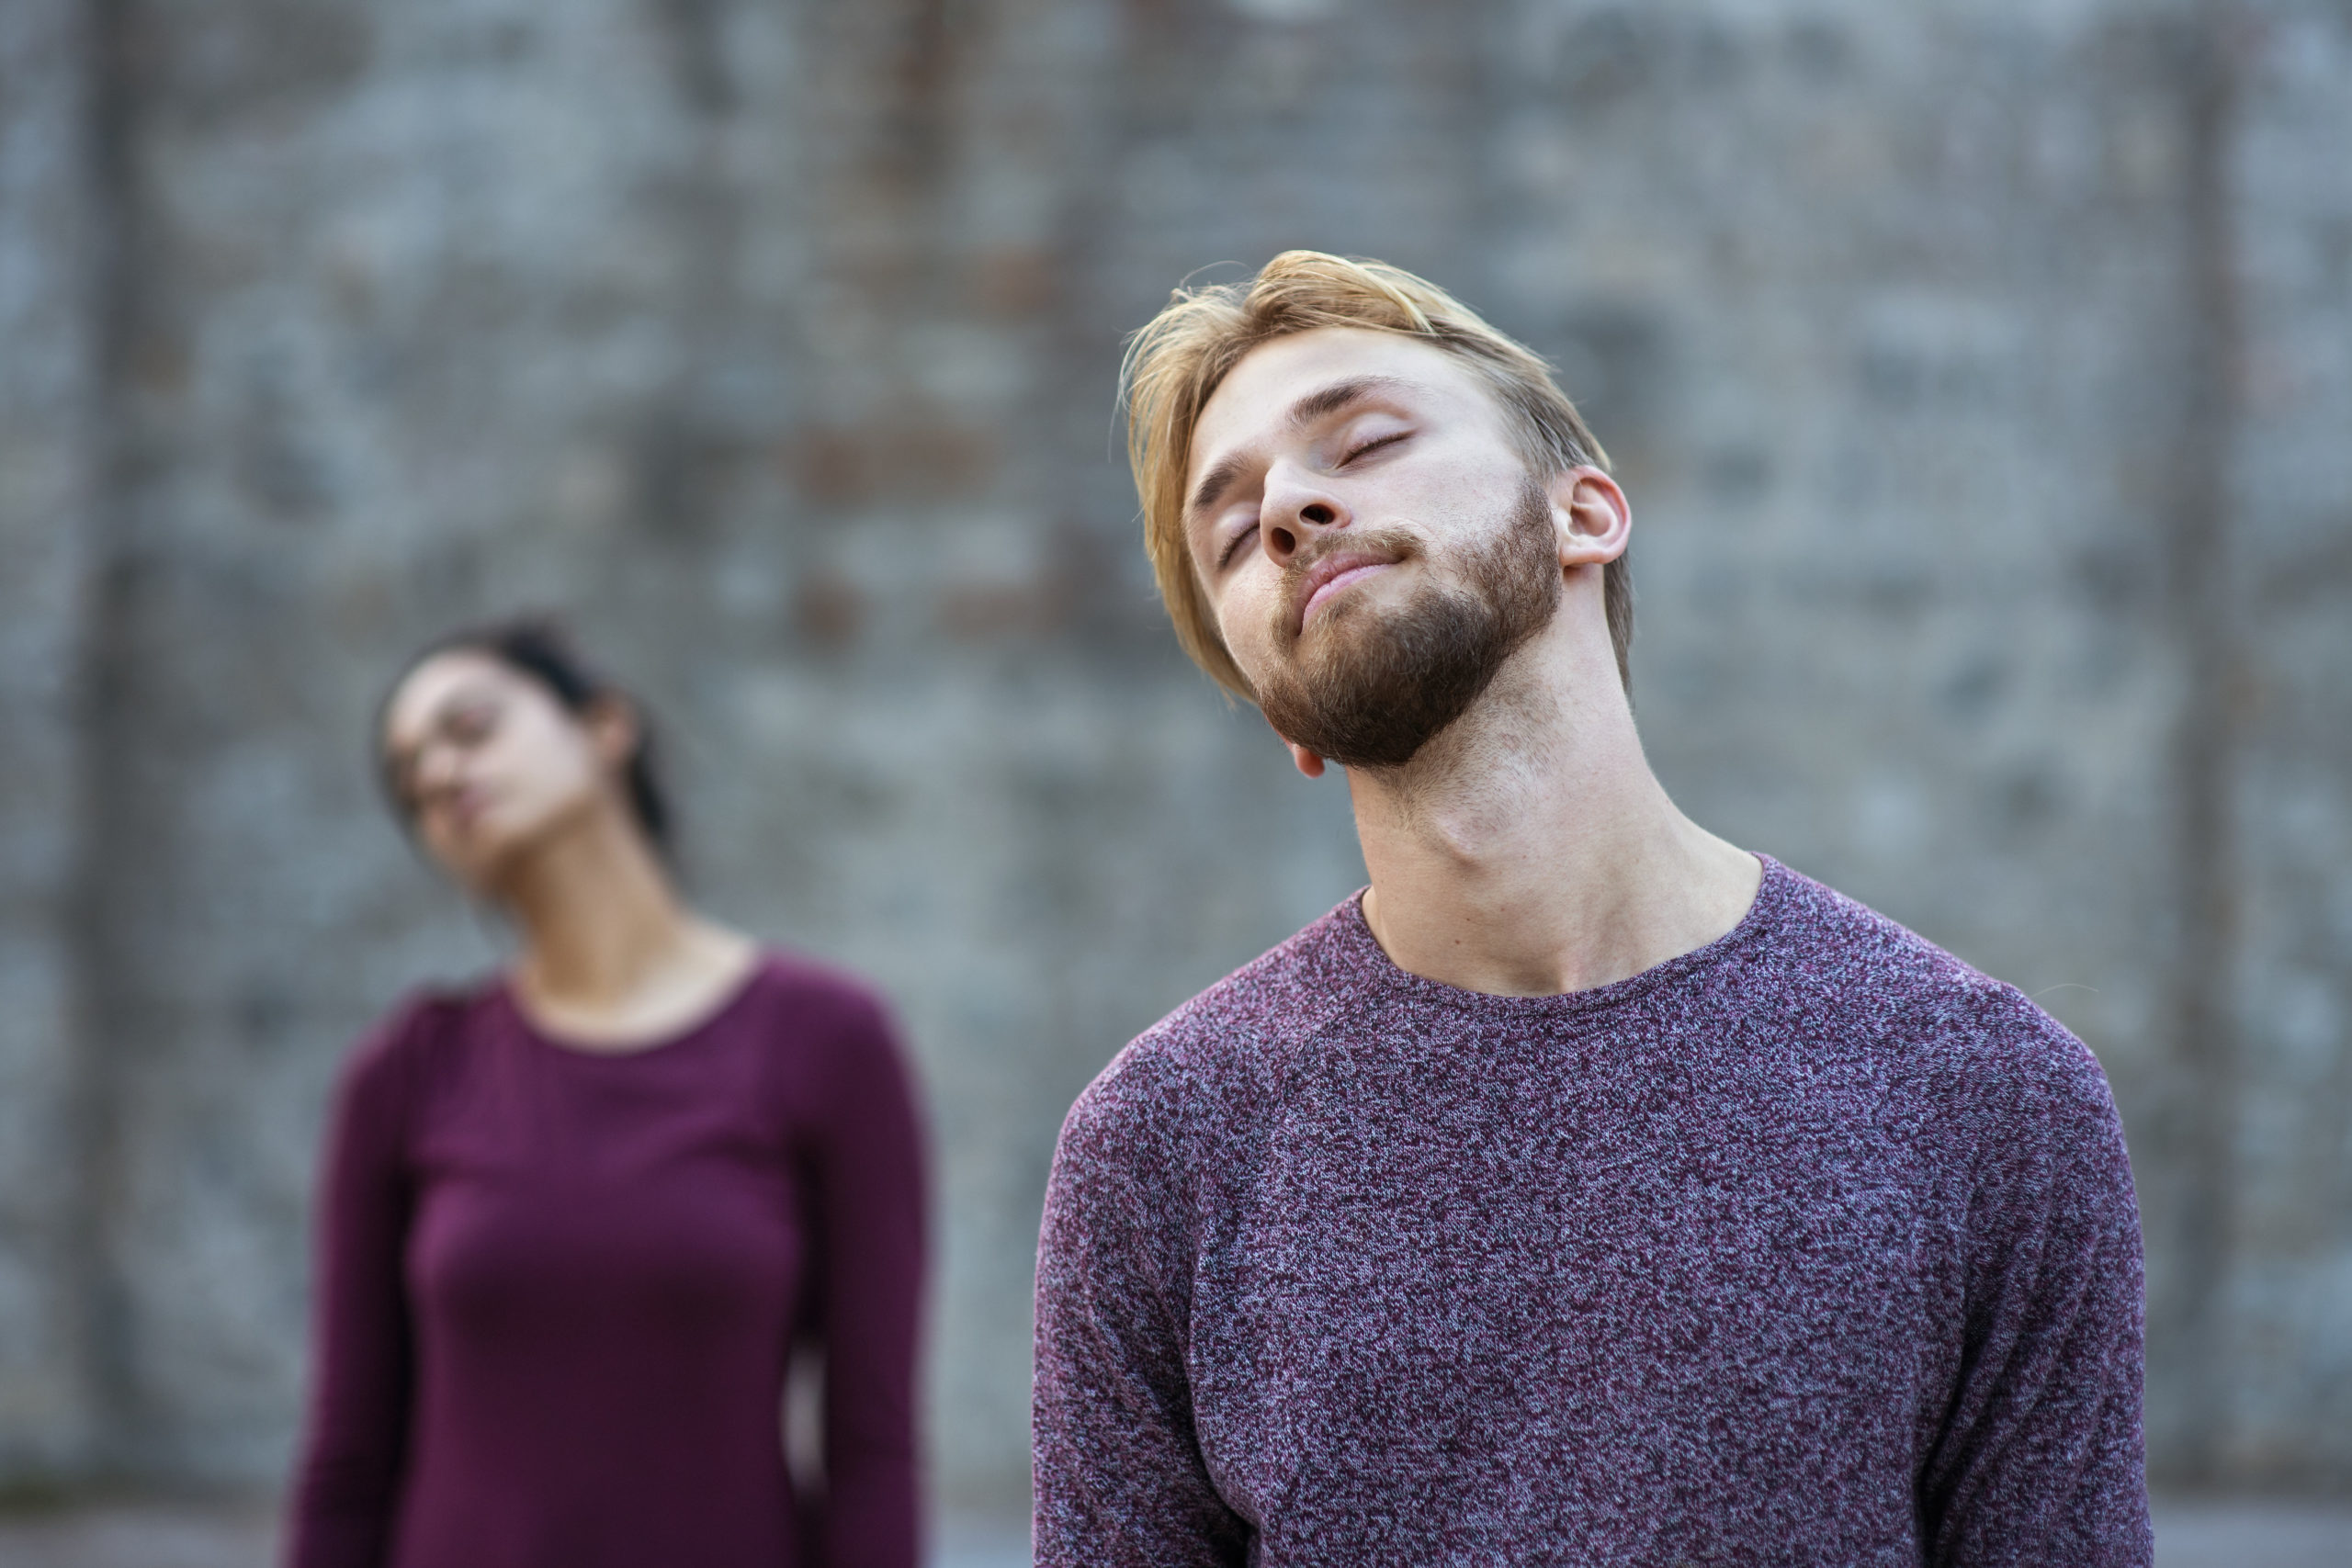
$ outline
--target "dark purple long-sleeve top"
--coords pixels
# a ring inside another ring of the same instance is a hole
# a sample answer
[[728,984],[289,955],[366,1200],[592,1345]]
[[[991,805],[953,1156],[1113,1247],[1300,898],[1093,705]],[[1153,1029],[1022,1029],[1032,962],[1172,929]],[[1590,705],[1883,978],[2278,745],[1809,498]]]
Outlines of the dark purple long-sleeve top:
[[[881,1010],[856,984],[797,960],[772,955],[716,1014],[670,1041],[625,1054],[594,1053],[551,1041],[527,1023],[504,986],[407,1004],[361,1048],[346,1069],[334,1122],[322,1201],[313,1410],[293,1509],[293,1568],[913,1568],[917,1553],[913,1378],[924,1242],[922,1145],[908,1077]],[[794,1344],[814,1339],[825,1364],[824,1499],[796,1498],[782,1446],[782,1397]]]
[[2131,1174],[2107,1083],[2088,1051],[2026,998],[1827,889],[1769,861],[1755,906],[1724,939],[1619,984],[1547,998],[1483,996],[1411,976],[1386,959],[1352,900],[1143,1034],[1082,1095],[1065,1124],[1049,1187],[1037,1285],[1035,1558],[1040,1568],[1439,1564],[2146,1565],[2152,1554],[2142,1460],[2142,1258]]

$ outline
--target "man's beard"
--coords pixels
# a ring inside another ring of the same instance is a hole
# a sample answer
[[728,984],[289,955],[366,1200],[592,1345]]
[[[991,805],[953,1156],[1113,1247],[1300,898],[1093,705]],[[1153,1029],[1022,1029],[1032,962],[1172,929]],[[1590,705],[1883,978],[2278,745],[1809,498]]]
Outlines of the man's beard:
[[[1548,493],[1530,479],[1498,537],[1464,561],[1462,584],[1430,584],[1401,609],[1345,637],[1343,616],[1370,617],[1365,606],[1341,604],[1317,616],[1321,629],[1311,646],[1302,635],[1293,664],[1257,684],[1260,707],[1281,737],[1345,768],[1400,768],[1470,708],[1516,650],[1551,621],[1563,592]],[[1284,605],[1294,604],[1306,560],[1285,574]]]

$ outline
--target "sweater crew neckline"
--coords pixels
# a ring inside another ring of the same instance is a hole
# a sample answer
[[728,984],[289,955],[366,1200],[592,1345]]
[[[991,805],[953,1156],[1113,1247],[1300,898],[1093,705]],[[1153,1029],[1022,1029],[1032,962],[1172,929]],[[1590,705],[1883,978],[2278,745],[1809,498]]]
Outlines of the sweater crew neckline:
[[1539,1019],[1565,1020],[1615,1011],[1667,986],[1687,982],[1729,962],[1773,930],[1794,890],[1796,876],[1770,855],[1751,851],[1763,868],[1757,893],[1735,926],[1712,941],[1624,978],[1596,987],[1549,995],[1522,996],[1477,991],[1416,975],[1395,963],[1371,931],[1362,907],[1365,889],[1360,888],[1333,911],[1332,933],[1344,956],[1382,990],[1407,999],[1464,1010]]

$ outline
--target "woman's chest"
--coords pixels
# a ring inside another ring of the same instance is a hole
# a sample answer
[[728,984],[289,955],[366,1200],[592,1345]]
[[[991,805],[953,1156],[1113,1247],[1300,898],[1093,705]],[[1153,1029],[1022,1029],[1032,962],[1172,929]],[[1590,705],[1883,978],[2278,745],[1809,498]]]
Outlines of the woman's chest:
[[682,1073],[533,1073],[527,1062],[510,1073],[487,1072],[438,1100],[418,1128],[411,1160],[415,1201],[405,1268],[427,1314],[481,1325],[612,1317],[712,1329],[729,1320],[771,1325],[794,1314],[808,1250],[808,1183],[792,1121],[719,1073],[701,1081]]

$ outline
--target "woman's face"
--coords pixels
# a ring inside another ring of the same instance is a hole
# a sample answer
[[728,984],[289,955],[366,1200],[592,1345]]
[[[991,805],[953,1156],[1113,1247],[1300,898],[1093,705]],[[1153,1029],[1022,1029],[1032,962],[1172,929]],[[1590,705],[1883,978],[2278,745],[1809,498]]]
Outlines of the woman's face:
[[387,774],[429,853],[450,874],[477,892],[494,892],[518,856],[596,811],[619,807],[619,774],[635,739],[628,715],[616,706],[576,716],[541,682],[485,653],[461,649],[430,656],[404,678],[387,706],[382,740]]

